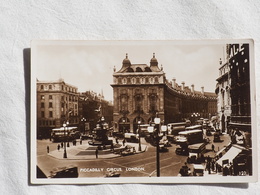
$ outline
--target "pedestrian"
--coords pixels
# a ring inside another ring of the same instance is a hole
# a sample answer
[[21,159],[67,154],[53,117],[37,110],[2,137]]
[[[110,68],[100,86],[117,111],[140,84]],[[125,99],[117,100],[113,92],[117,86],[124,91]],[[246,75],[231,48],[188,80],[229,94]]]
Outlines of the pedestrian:
[[123,139],[122,144],[123,142],[123,146],[125,146],[125,139]]
[[57,149],[59,152],[60,148],[60,145],[58,144]]
[[63,148],[63,142],[61,142],[61,148]]
[[215,152],[215,147],[213,143],[212,146],[212,151]]
[[97,147],[95,151],[96,159],[98,158],[98,149]]
[[118,145],[119,141],[118,143],[118,138],[116,138],[116,142]]
[[233,175],[234,174],[233,165],[230,161],[229,171],[230,175]]
[[114,152],[114,146],[112,141],[111,146],[111,151]]
[[82,145],[82,139],[80,139],[80,145]]
[[49,146],[47,146],[47,153],[49,153]]
[[207,162],[208,175],[209,174],[211,174],[211,162]]

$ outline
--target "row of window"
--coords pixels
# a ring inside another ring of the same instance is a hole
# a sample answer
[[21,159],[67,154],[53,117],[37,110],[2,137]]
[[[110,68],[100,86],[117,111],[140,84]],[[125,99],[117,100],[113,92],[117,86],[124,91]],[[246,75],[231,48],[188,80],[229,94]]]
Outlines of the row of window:
[[[49,108],[53,108],[53,103],[51,102],[49,102]],[[45,103],[43,102],[41,102],[41,108],[44,108],[45,107]]]
[[[67,101],[67,100],[72,101],[76,101],[74,102],[78,101],[78,97],[76,96],[69,96],[68,98],[66,95],[64,99],[64,96],[61,96],[61,100],[64,101],[64,100]],[[41,100],[44,100],[45,99],[45,95],[41,95]],[[49,95],[49,100],[52,100],[53,98],[53,96],[51,95]]]
[[[41,111],[41,118],[45,118],[45,111]],[[49,111],[49,118],[52,118],[53,116],[53,111]],[[46,116],[46,118],[47,118],[47,117]]]
[[[53,111],[49,111],[49,117],[45,117],[45,111],[41,111],[41,118],[53,118]],[[75,116],[79,115],[77,113],[76,111],[75,114],[75,115],[74,114],[70,114],[70,116]],[[61,115],[64,116],[66,115]]]
[[117,78],[114,78],[114,83],[117,84],[150,84],[159,83],[159,77],[140,77],[142,78],[137,77],[129,78],[131,77],[124,78],[120,78],[121,77]]
[[67,91],[76,93],[78,91],[74,88],[65,86],[65,88],[62,84],[62,90],[66,89],[64,90]]
[[[72,92],[76,93],[77,91],[77,89],[72,87],[69,87],[65,86],[64,88],[64,84],[63,86],[62,84],[61,89],[63,92],[65,88],[65,90],[65,91]],[[45,89],[51,90],[54,89],[53,85],[49,84],[47,87],[46,85],[40,85],[40,89],[43,90],[44,90],[44,87],[45,86]]]
[[39,126],[55,126],[56,124],[55,120],[39,120]]

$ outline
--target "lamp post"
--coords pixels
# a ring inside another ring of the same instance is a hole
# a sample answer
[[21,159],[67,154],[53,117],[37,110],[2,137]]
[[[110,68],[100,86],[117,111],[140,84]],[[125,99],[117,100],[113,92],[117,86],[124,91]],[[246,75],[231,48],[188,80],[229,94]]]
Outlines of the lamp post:
[[121,120],[123,121],[123,136],[125,132],[125,119]]
[[160,177],[160,156],[159,149],[160,151],[159,144],[159,134],[160,122],[160,118],[154,118],[154,122],[156,125],[156,129],[154,132],[154,127],[148,127],[148,131],[149,133],[153,133],[154,135],[155,140],[156,138],[156,165],[157,177]]
[[139,146],[138,150],[141,151],[141,140],[140,131],[140,127],[141,121],[139,119],[138,123],[138,127],[139,141]]
[[67,137],[66,135],[67,141],[67,147],[70,147],[69,140],[68,141],[69,136],[68,138],[69,132],[68,131],[69,121],[67,121],[66,124],[65,128],[66,126],[67,128]]
[[85,125],[86,119],[83,117],[81,120],[81,121],[83,125],[83,132],[85,136]]
[[66,123],[63,123],[64,131],[64,151],[63,158],[67,158],[66,147],[66,134],[65,130],[66,126]]
[[154,121],[157,127],[156,128],[156,149],[157,147],[156,152],[157,155],[156,156],[157,158],[156,157],[157,165],[157,177],[160,177],[160,158],[159,149],[160,151],[159,144],[159,134],[160,122],[160,118],[155,118]]

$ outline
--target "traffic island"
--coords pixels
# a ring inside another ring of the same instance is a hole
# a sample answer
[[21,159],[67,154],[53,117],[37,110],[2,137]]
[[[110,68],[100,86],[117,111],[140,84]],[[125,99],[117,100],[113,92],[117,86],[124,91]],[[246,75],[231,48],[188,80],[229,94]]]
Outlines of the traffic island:
[[[106,148],[90,145],[87,142],[86,144],[74,146],[67,148],[67,158],[65,159],[82,160],[107,159],[112,158],[114,158],[123,156],[132,155],[144,152],[148,149],[146,145],[141,145],[142,151],[138,151],[139,145],[140,144],[132,143],[128,143],[124,146],[120,144],[115,144],[113,148],[109,147],[104,147]],[[48,155],[58,159],[64,159],[63,156],[63,152],[62,148],[59,150],[55,150],[49,153],[48,154]]]

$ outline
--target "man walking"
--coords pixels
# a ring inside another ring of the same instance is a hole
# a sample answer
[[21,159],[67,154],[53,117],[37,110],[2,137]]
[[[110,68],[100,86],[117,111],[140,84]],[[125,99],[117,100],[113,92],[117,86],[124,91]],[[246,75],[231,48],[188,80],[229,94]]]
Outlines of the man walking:
[[97,147],[95,151],[96,159],[98,158],[98,149]]
[[212,146],[212,151],[215,152],[215,147],[213,143]]

